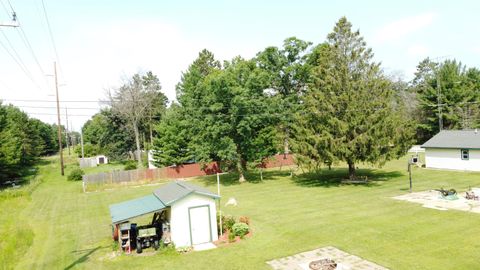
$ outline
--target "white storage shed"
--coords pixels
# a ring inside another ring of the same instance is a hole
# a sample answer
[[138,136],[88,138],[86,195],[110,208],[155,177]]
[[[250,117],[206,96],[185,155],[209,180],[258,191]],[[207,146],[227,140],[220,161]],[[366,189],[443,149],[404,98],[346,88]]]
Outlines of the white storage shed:
[[480,171],[480,132],[477,130],[443,130],[421,146],[425,149],[425,162],[427,168],[447,169],[469,171]]
[[218,240],[217,225],[217,221],[216,200],[221,197],[205,188],[182,181],[175,181],[164,186],[156,190],[150,195],[136,199],[112,205],[110,205],[110,211],[113,225],[124,223],[129,221],[134,218],[148,214],[165,212],[167,218],[170,226],[170,239],[177,247],[192,246],[199,244],[212,242]]

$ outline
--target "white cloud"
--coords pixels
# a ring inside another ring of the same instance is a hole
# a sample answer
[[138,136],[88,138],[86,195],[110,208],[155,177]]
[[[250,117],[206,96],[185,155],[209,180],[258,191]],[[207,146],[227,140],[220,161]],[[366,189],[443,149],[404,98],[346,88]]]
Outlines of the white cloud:
[[426,46],[419,44],[414,44],[416,45],[411,45],[411,46],[407,48],[407,55],[413,57],[417,58],[420,57],[427,57],[430,51]]
[[406,36],[411,33],[415,32],[432,24],[438,14],[431,12],[415,16],[404,18],[390,23],[384,26],[378,30],[375,34],[373,41],[376,43],[381,43],[398,40]]

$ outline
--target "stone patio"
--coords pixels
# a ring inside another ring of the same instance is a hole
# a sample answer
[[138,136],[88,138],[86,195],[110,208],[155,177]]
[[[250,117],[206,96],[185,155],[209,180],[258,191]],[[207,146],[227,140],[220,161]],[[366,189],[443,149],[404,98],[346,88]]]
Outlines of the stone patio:
[[266,262],[274,269],[277,270],[309,270],[309,263],[312,261],[327,258],[334,260],[337,264],[337,270],[387,270],[387,268],[380,266],[376,264],[340,250],[334,247],[329,246],[301,253],[295,255],[274,260]]
[[444,211],[449,209],[479,213],[480,213],[480,201],[470,200],[465,199],[465,193],[457,193],[458,199],[456,200],[448,200],[443,198],[438,191],[434,190],[430,190],[428,191],[410,193],[399,196],[393,197],[394,199],[407,201],[422,204],[423,207]]

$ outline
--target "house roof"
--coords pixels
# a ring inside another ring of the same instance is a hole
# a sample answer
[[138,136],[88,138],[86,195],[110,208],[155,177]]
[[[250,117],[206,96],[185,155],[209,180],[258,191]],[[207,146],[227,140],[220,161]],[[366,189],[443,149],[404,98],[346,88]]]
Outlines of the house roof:
[[154,195],[166,205],[168,206],[192,193],[208,196],[214,198],[220,198],[218,195],[212,192],[205,188],[185,182],[179,181],[175,181],[154,191]]
[[112,221],[112,224],[118,224],[140,216],[156,212],[170,206],[175,202],[193,193],[208,196],[216,199],[221,197],[205,188],[188,183],[179,181],[174,181],[156,190],[152,194],[135,199],[126,201],[119,203],[110,205],[110,213]]
[[480,131],[474,130],[443,130],[422,145],[422,148],[443,148],[466,149],[480,149]]
[[156,212],[166,207],[157,197],[152,194],[146,196],[131,200],[126,201],[119,203],[110,205],[110,212],[113,225],[114,224],[121,223],[130,219],[141,216],[147,214]]

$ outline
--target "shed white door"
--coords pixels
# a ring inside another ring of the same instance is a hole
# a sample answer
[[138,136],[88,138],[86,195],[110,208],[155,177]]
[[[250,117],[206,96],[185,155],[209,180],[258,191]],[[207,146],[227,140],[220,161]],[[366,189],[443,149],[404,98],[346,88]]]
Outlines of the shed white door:
[[189,208],[190,224],[190,231],[191,235],[192,245],[210,242],[211,240],[210,218],[209,211],[209,206],[202,206],[200,207]]

